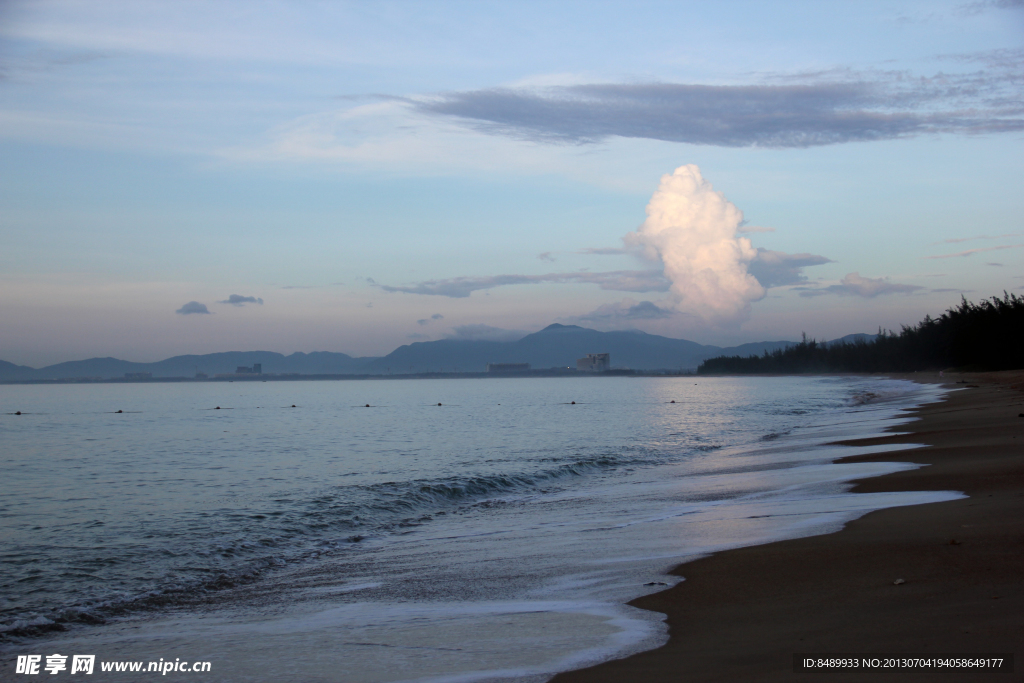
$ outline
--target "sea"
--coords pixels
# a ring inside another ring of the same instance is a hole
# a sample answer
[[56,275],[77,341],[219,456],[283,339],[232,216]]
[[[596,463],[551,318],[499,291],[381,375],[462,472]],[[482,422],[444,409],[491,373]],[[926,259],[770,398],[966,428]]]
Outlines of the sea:
[[[16,667],[67,661],[51,675],[70,676],[72,655],[94,656],[93,680],[372,682],[544,681],[554,673],[656,647],[667,639],[663,615],[630,607],[626,602],[686,579],[666,573],[680,563],[730,548],[829,532],[874,509],[958,499],[960,492],[850,493],[852,480],[918,467],[908,462],[839,463],[836,459],[883,449],[829,444],[874,435],[908,422],[908,409],[943,398],[942,388],[884,377],[595,377],[1,385],[0,402],[0,680],[28,680]],[[138,675],[101,669],[141,661]],[[209,671],[181,670],[206,661]]]

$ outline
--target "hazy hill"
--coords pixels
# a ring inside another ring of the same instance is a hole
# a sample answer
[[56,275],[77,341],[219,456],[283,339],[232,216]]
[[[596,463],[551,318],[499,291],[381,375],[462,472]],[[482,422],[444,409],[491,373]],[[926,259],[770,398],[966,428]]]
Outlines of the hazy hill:
[[5,361],[0,360],[0,380],[17,380],[34,378],[34,373],[39,372],[35,369],[27,366],[21,366]]
[[263,373],[336,374],[360,373],[371,358],[354,358],[346,354],[329,352],[297,353],[286,356],[276,352],[252,351],[177,356],[153,363],[139,363],[110,358],[98,358],[66,362],[36,369],[0,361],[0,380],[55,379],[90,377],[112,378],[123,377],[125,373],[152,373],[154,377],[193,377],[197,370],[211,375],[234,372],[238,366],[249,366],[261,362]]
[[[384,357],[355,358],[343,353],[324,352],[283,354],[263,351],[235,352],[177,356],[153,363],[139,363],[110,358],[97,358],[61,363],[37,369],[0,361],[0,380],[65,379],[90,377],[121,378],[126,373],[152,373],[154,377],[193,377],[197,370],[210,375],[234,373],[237,367],[260,363],[266,374],[397,374],[431,372],[484,372],[488,363],[530,363],[533,368],[574,367],[577,359],[589,353],[611,353],[612,367],[642,370],[693,369],[706,359],[718,356],[751,356],[797,344],[790,341],[765,341],[724,348],[634,331],[603,332],[574,325],[554,324],[513,342],[448,339],[404,345]],[[873,339],[876,335],[846,335],[842,340]]]
[[786,341],[753,343],[731,348],[703,345],[687,340],[669,338],[637,331],[602,332],[573,325],[553,324],[540,331],[511,342],[448,339],[430,342],[420,342],[402,346],[386,356],[370,362],[367,367],[372,372],[386,373],[433,372],[439,371],[482,372],[488,363],[529,363],[536,369],[555,367],[574,367],[577,359],[589,353],[610,353],[613,367],[644,370],[667,369],[694,369],[704,359],[723,354],[747,355],[786,347],[795,343]]

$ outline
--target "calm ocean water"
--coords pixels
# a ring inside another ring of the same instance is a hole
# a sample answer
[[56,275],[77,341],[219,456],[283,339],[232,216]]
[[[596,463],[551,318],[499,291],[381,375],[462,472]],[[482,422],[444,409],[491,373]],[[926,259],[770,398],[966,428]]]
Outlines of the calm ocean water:
[[185,679],[351,681],[543,679],[552,672],[658,645],[665,639],[661,616],[626,607],[624,602],[677,581],[664,573],[675,564],[716,550],[833,530],[872,509],[956,498],[957,493],[849,494],[848,480],[911,467],[903,463],[832,464],[833,459],[871,449],[825,446],[828,441],[874,434],[900,420],[901,409],[940,398],[940,389],[901,381],[859,378],[594,378],[0,386],[0,538],[0,639],[5,677],[12,674],[16,654],[95,653],[98,660],[177,658],[212,661],[212,673]]

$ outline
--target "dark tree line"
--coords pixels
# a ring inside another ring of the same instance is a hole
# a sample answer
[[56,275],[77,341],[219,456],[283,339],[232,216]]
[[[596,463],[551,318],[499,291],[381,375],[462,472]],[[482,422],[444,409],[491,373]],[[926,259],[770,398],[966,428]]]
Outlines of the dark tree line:
[[899,333],[881,330],[873,341],[822,343],[805,338],[799,344],[759,356],[722,356],[706,360],[698,368],[698,374],[801,373],[830,372],[903,372],[949,368],[968,370],[1000,370],[1024,368],[1024,296],[1004,293],[1003,298],[995,297],[975,304],[963,298],[959,305],[948,310],[938,318],[927,316],[915,326],[904,326]]

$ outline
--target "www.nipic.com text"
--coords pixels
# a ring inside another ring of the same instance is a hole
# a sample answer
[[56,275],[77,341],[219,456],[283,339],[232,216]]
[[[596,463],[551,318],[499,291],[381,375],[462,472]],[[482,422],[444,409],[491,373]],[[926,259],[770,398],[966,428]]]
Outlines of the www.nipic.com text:
[[[15,674],[37,675],[41,673],[54,674],[62,672],[92,674],[96,663],[96,655],[68,655],[55,654],[49,655],[18,655]],[[166,674],[170,672],[211,672],[211,662],[198,662],[181,661],[179,657],[173,661],[161,659],[158,661],[143,662],[139,661],[101,661],[98,668],[103,672],[141,672]]]

